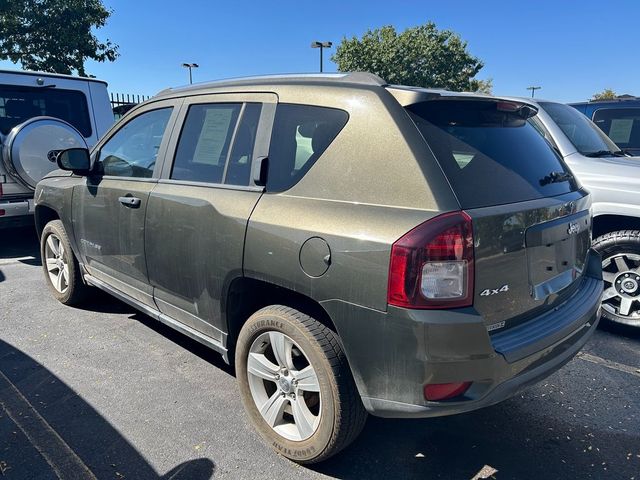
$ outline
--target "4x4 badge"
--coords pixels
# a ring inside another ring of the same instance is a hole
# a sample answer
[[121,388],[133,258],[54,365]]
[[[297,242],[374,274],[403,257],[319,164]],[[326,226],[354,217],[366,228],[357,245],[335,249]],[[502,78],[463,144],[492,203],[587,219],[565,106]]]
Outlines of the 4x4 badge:
[[480,294],[480,296],[490,296],[509,291],[509,286],[510,285],[506,284],[496,289],[487,289],[483,290]]

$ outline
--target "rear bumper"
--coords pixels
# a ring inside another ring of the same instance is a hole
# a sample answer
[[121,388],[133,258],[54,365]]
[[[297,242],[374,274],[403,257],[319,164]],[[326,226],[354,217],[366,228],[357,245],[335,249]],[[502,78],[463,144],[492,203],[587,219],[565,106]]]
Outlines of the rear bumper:
[[9,201],[0,199],[0,228],[15,227],[28,225],[32,225],[34,221],[33,216],[33,201],[29,199],[13,200]]
[[[473,308],[436,311],[417,311],[390,307],[387,313],[368,310],[334,301],[323,305],[335,321],[366,409],[375,416],[413,418],[456,414],[492,405],[508,398],[553,373],[574,357],[597,328],[602,287],[599,258],[591,252],[590,266],[573,295],[553,310],[499,334],[489,335],[482,318]],[[425,401],[423,394],[423,385],[472,381],[470,389],[462,396],[452,400],[437,402]]]

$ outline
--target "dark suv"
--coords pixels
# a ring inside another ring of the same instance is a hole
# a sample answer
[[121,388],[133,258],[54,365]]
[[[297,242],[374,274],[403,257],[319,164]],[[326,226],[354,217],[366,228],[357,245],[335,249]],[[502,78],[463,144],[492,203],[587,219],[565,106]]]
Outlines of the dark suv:
[[59,171],[38,183],[36,217],[45,274],[54,296],[67,305],[86,299],[95,285],[217,351],[235,365],[241,397],[255,429],[281,454],[302,464],[324,460],[350,443],[361,432],[367,412],[384,417],[426,417],[459,413],[494,404],[552,373],[575,355],[596,328],[602,286],[600,261],[590,248],[590,199],[545,139],[526,121],[538,111],[525,101],[389,85],[369,74],[254,77],[168,90],[130,111],[91,152],[75,148],[58,154]]
[[621,149],[631,155],[640,156],[640,98],[627,95],[610,100],[603,100],[575,103],[570,105],[588,117]]

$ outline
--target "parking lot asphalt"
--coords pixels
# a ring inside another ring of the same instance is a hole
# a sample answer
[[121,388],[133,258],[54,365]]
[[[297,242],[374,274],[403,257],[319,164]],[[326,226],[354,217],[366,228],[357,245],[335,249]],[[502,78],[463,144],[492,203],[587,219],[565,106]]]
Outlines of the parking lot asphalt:
[[32,229],[0,231],[0,478],[14,479],[204,479],[214,478],[247,479],[333,478],[346,479],[461,479],[482,478],[513,479],[602,478],[640,480],[640,331],[601,328],[579,356],[543,382],[498,405],[459,416],[420,420],[395,420],[370,418],[360,438],[340,455],[311,468],[298,466],[273,453],[259,438],[246,419],[232,372],[217,354],[159,324],[126,305],[100,292],[82,309],[66,307],[56,302],[47,291],[39,261],[37,241]]

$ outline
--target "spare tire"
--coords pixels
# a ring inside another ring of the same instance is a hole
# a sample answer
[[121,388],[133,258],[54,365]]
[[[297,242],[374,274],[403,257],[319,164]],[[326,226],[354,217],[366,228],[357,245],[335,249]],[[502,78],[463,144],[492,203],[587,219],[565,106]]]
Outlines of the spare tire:
[[4,140],[2,148],[2,160],[8,173],[17,181],[33,191],[37,183],[47,174],[57,168],[55,157],[57,151],[70,148],[88,148],[85,139],[75,127],[61,119],[40,116],[32,118],[13,128]]

